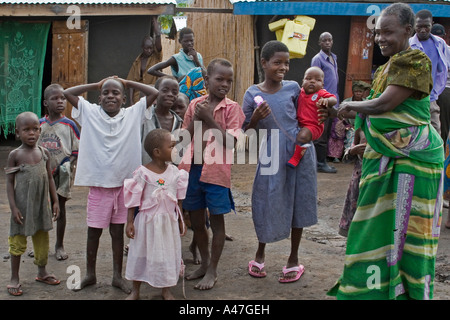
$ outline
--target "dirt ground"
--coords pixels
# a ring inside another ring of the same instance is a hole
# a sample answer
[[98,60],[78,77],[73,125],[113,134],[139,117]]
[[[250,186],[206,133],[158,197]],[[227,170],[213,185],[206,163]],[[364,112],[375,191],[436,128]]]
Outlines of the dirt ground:
[[[300,280],[294,283],[280,284],[277,279],[288,257],[290,245],[289,239],[267,245],[266,262],[267,278],[256,279],[249,276],[247,272],[248,261],[253,259],[256,249],[257,241],[251,217],[251,189],[256,165],[234,165],[232,171],[232,190],[236,205],[236,214],[232,213],[226,215],[226,223],[227,233],[233,237],[234,241],[226,241],[219,267],[218,281],[213,289],[208,291],[200,291],[193,288],[197,281],[185,281],[186,302],[197,300],[333,300],[335,299],[326,295],[339,276],[343,268],[346,239],[337,233],[344,200],[352,170],[353,164],[338,163],[338,174],[318,174],[319,221],[317,225],[305,229],[300,247],[300,259],[306,270]],[[57,286],[45,285],[34,280],[37,269],[33,262],[33,258],[23,255],[20,271],[21,282],[24,293],[21,297],[10,296],[6,290],[10,277],[10,260],[3,257],[8,251],[7,237],[9,230],[10,212],[6,195],[5,174],[0,174],[0,231],[2,235],[0,242],[0,300],[123,300],[127,294],[111,286],[112,264],[109,231],[104,230],[100,244],[97,265],[98,284],[77,292],[68,289],[67,282],[74,266],[80,268],[82,278],[85,272],[85,256],[86,234],[85,210],[87,195],[87,188],[74,186],[72,199],[67,202],[67,223],[65,247],[70,257],[64,261],[57,261],[54,256],[55,229],[50,234],[50,253],[48,269],[61,279],[61,284]],[[436,300],[448,300],[450,296],[450,230],[442,226],[436,266],[436,277],[434,294]],[[188,246],[193,236],[190,229],[183,239],[183,256],[188,272],[195,269]],[[141,300],[161,300],[160,291],[143,284],[141,292]],[[0,167],[5,167],[8,153],[13,147],[0,145]],[[180,278],[179,284],[172,291],[176,298],[184,300],[182,292],[183,282]],[[442,219],[448,217],[446,208]],[[30,238],[28,247],[32,248]]]

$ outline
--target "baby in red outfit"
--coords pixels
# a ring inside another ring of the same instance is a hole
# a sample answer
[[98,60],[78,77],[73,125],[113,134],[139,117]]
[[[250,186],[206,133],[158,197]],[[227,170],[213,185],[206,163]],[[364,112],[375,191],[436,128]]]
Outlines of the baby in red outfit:
[[302,87],[297,105],[297,118],[301,128],[297,136],[297,142],[300,144],[296,144],[294,154],[287,164],[295,168],[299,163],[311,141],[318,139],[324,131],[324,123],[319,123],[318,116],[318,106],[329,107],[334,106],[337,102],[336,96],[323,89],[324,79],[324,73],[319,67],[312,67],[307,69],[303,78]]

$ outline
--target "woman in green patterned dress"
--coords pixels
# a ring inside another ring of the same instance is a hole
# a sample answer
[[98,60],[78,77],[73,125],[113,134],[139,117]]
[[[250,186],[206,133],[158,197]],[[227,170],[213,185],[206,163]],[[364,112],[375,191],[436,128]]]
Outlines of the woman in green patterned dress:
[[384,10],[376,22],[375,39],[383,55],[391,59],[377,70],[372,86],[371,94],[367,101],[342,103],[337,115],[341,118],[352,110],[357,112],[355,127],[363,129],[368,143],[364,156],[357,209],[348,234],[344,271],[336,284],[328,293],[341,299],[432,299],[435,274],[435,260],[440,229],[442,206],[442,177],[444,156],[442,139],[430,124],[429,97],[432,88],[431,63],[427,56],[418,50],[411,50],[408,41],[414,26],[414,13],[407,4],[395,3]]

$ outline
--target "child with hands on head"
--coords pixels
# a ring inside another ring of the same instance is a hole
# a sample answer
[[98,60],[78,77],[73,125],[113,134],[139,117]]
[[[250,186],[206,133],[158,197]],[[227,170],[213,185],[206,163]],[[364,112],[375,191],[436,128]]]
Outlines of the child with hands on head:
[[[88,228],[86,257],[87,261],[87,274],[80,284],[72,289],[77,290],[96,283],[96,260],[100,237],[104,228],[109,228],[112,242],[113,264],[113,274],[112,285],[119,288],[128,293],[131,291],[126,281],[122,277],[123,250],[124,244],[124,226],[127,219],[127,209],[124,204],[123,193],[123,183],[126,178],[131,178],[134,169],[141,165],[141,132],[145,117],[145,110],[152,105],[159,92],[152,86],[116,77],[109,77],[97,83],[93,83],[76,86],[65,90],[64,94],[69,102],[73,105],[72,116],[81,126],[83,131],[81,135],[78,161],[75,179],[75,185],[88,186],[89,190],[87,205],[87,222]],[[126,101],[125,91],[126,87],[141,91],[145,95],[136,104],[127,108],[122,108]],[[100,90],[99,104],[90,103],[81,96],[84,92]]]
[[[175,139],[170,132],[164,129],[155,129],[146,136],[144,144],[145,150],[151,158],[150,162],[137,168],[133,174],[133,178],[124,180],[124,193],[125,205],[128,209],[128,215],[126,233],[130,239],[125,277],[133,282],[132,292],[127,299],[139,299],[141,283],[146,282],[153,287],[162,288],[162,297],[167,300],[174,298],[169,288],[176,285],[183,267],[180,236],[184,235],[186,230],[181,212],[181,200],[185,198],[188,181],[188,173],[171,164],[175,143]],[[139,206],[139,213],[135,215],[135,208]]]
[[[60,283],[58,279],[47,271],[46,266],[48,261],[49,241],[49,232],[53,227],[53,222],[59,218],[59,204],[50,164],[50,154],[48,150],[37,145],[41,129],[37,115],[31,112],[23,112],[17,116],[15,131],[22,143],[20,147],[10,152],[5,170],[7,177],[7,196],[11,211],[10,233],[8,239],[9,251],[11,258],[11,278],[10,283],[7,287],[9,294],[16,296],[23,295],[19,278],[19,269],[22,255],[27,247],[27,237],[32,236],[34,254],[34,262],[38,267],[38,272],[35,280],[51,285],[56,285]],[[49,194],[52,202],[52,206],[49,201]]]

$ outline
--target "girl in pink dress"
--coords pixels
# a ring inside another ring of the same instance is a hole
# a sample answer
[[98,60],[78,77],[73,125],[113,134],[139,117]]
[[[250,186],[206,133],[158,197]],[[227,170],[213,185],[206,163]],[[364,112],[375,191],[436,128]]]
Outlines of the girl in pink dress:
[[[139,299],[141,282],[145,282],[154,287],[162,289],[162,295],[164,299],[175,299],[169,289],[177,284],[182,267],[181,248],[181,241],[180,236],[184,235],[185,229],[184,223],[178,202],[185,197],[188,181],[188,172],[180,170],[170,162],[175,142],[169,131],[162,129],[154,129],[146,137],[144,144],[145,149],[152,159],[150,163],[138,167],[133,174],[133,178],[124,180],[124,193],[125,205],[128,209],[128,217],[126,229],[126,233],[130,239],[125,277],[129,280],[133,280],[132,292],[127,299]],[[135,215],[135,207],[139,207],[139,213]]]

